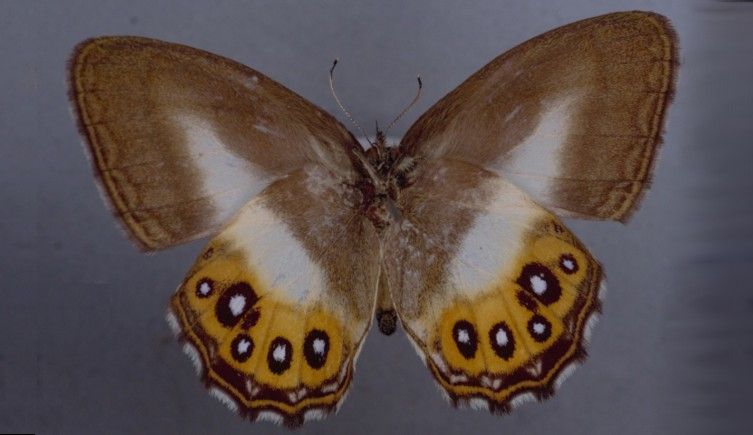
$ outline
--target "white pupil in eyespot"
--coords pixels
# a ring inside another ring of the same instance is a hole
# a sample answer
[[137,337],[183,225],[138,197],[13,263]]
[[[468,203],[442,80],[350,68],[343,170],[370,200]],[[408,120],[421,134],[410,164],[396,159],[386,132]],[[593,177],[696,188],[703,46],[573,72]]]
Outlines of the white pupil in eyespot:
[[200,284],[199,291],[202,295],[206,295],[210,293],[211,291],[211,287],[208,282],[203,282]]
[[537,322],[533,324],[533,329],[536,334],[542,334],[544,333],[546,328],[544,324],[539,322]]
[[545,292],[547,288],[547,284],[545,280],[541,276],[537,275],[533,275],[530,279],[530,284],[531,282],[532,289],[537,295],[541,295]]
[[324,354],[326,345],[325,341],[321,339],[318,338],[313,341],[313,349],[315,353],[320,355]]
[[229,303],[229,307],[231,312],[234,316],[238,316],[242,313],[246,303],[246,298],[242,295],[235,295],[231,297]]
[[564,267],[569,270],[573,270],[574,269],[574,265],[572,261],[572,260],[567,259],[563,261],[563,263]]
[[285,360],[286,356],[286,349],[284,345],[280,345],[276,346],[273,352],[273,359],[278,362],[282,362]]
[[248,340],[243,339],[238,342],[237,346],[237,350],[239,354],[246,354],[251,344]]
[[507,334],[504,330],[500,328],[497,332],[495,336],[496,341],[499,346],[504,346],[508,344],[508,339],[509,341]]
[[468,333],[469,332],[464,329],[460,329],[457,334],[457,338],[458,342],[464,343],[468,343],[470,341],[470,337]]

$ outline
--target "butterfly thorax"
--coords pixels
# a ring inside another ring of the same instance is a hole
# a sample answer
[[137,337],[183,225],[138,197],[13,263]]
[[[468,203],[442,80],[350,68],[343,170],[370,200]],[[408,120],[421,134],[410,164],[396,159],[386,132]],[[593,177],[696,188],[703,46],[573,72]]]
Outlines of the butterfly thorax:
[[401,191],[410,185],[411,173],[415,166],[410,159],[403,156],[399,147],[395,146],[388,146],[384,135],[381,131],[377,131],[375,142],[365,152],[365,156],[362,161],[362,176],[356,186],[361,195],[360,207],[363,213],[379,231],[400,220],[401,214],[398,204]]

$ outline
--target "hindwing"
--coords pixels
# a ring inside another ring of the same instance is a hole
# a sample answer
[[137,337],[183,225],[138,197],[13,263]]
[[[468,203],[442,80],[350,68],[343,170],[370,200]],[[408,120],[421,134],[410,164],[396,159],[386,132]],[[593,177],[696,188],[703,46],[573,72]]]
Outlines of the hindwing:
[[460,161],[437,160],[399,201],[404,212],[402,223],[391,231],[387,242],[386,271],[393,302],[406,331],[436,380],[456,405],[466,405],[504,412],[525,398],[543,399],[551,395],[559,380],[584,358],[588,331],[600,309],[599,292],[603,279],[600,265],[556,217],[539,206],[515,186],[493,173]]
[[209,243],[172,299],[170,318],[196,361],[210,390],[250,420],[269,419],[295,426],[310,418],[319,418],[338,408],[351,382],[356,357],[374,310],[379,273],[378,241],[373,227],[342,202],[343,187],[321,167],[299,171],[273,184],[244,207],[219,235]]

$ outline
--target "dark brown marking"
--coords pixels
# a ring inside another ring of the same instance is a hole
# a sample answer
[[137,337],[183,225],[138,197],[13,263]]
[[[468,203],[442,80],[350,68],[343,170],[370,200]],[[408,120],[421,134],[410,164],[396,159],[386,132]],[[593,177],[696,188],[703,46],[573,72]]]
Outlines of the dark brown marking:
[[246,315],[243,319],[242,328],[246,330],[251,328],[257,324],[260,318],[261,313],[258,308],[252,308]]
[[[535,341],[542,343],[549,339],[551,335],[551,329],[552,325],[547,319],[540,315],[532,316],[527,325],[527,329],[530,334]],[[539,332],[536,329],[537,324],[541,324],[544,327],[543,331]]]
[[[251,337],[246,334],[240,334],[235,337],[231,344],[231,354],[235,360],[242,363],[248,360],[252,354],[254,349],[254,343]],[[242,343],[247,342],[248,344],[246,349],[240,349]]]
[[[492,349],[501,358],[508,361],[513,355],[515,348],[515,340],[512,331],[505,321],[496,324],[489,330],[489,337]],[[507,339],[506,343],[498,343],[497,338],[498,331],[503,331]]]
[[[283,373],[291,366],[293,349],[290,341],[282,337],[276,337],[269,346],[267,358],[268,366],[271,372],[278,375]],[[281,361],[275,358],[275,350],[281,347],[284,349],[284,354]]]
[[537,313],[537,305],[536,301],[532,298],[530,294],[521,290],[517,292],[517,299],[521,306],[532,312]]
[[[216,315],[219,322],[226,327],[234,327],[251,307],[255,304],[258,298],[251,286],[247,283],[243,282],[239,282],[232,285],[224,291],[218,300],[215,309]],[[237,296],[241,296],[245,298],[245,302],[242,311],[236,315],[232,311],[230,307],[230,301]]]
[[560,268],[564,273],[569,274],[574,274],[579,270],[579,266],[574,256],[570,254],[564,254],[560,256],[559,263]]
[[[195,292],[196,296],[200,298],[206,298],[212,295],[214,291],[215,287],[214,281],[208,278],[203,278],[198,281],[196,285]],[[208,287],[208,291],[205,293],[201,290],[205,283]]]
[[475,355],[478,345],[478,339],[476,331],[473,325],[469,322],[465,320],[456,321],[452,331],[453,339],[462,355],[467,359],[472,359]]
[[[519,277],[516,282],[522,287],[530,292],[540,301],[545,305],[549,305],[558,301],[561,296],[562,290],[556,276],[546,267],[539,263],[533,262],[525,265]],[[545,286],[543,291],[538,287],[534,286],[534,280],[542,280]]]
[[[319,369],[325,365],[327,356],[329,351],[329,338],[326,332],[318,329],[314,329],[307,334],[304,343],[304,355],[307,362],[313,369]],[[319,351],[314,347],[316,342],[324,343],[323,349]]]

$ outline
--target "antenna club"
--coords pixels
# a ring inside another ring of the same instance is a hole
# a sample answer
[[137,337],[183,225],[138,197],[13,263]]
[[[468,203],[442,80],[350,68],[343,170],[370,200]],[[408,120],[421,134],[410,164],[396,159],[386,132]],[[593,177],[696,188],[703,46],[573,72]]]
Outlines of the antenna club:
[[417,75],[418,87],[416,94],[412,101],[396,116],[383,132],[385,136],[389,131],[395,124],[418,100],[421,94],[422,86],[422,81],[420,75]]
[[351,115],[341,102],[337,95],[335,91],[334,82],[334,76],[333,72],[338,62],[338,58],[335,58],[332,66],[329,72],[329,82],[331,91],[334,98],[341,110],[350,121],[356,126],[371,145],[374,145],[369,139],[362,127],[358,123]]

